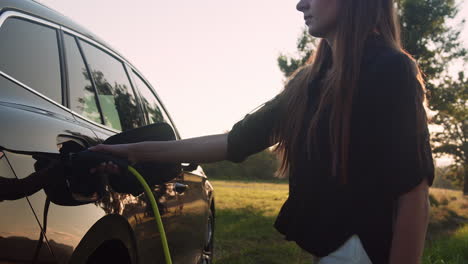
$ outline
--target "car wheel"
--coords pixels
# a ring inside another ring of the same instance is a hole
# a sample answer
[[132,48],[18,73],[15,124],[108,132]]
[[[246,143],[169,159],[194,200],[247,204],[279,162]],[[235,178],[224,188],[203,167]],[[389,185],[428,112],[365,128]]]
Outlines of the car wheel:
[[213,258],[214,234],[214,217],[213,212],[211,209],[208,218],[206,231],[205,238],[205,245],[200,262],[200,264],[210,264],[213,262]]

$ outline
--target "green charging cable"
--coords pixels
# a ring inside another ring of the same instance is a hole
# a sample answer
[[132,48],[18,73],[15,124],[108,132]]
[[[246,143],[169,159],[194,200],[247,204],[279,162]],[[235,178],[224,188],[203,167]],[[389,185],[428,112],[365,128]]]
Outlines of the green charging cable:
[[145,180],[138,171],[133,168],[132,166],[128,166],[128,170],[136,177],[143,187],[145,192],[148,197],[155,217],[158,230],[160,234],[162,244],[165,258],[166,262],[166,264],[172,264],[172,262],[169,249],[167,240],[164,228],[160,214],[153,194],[150,188]]

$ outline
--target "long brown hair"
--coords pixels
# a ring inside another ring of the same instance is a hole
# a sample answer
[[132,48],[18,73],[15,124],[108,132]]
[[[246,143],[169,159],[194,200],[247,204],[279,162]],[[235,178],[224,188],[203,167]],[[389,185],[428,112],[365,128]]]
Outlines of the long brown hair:
[[[410,55],[402,48],[400,37],[400,26],[393,0],[349,0],[339,2],[337,31],[332,48],[324,38],[320,42],[315,53],[311,57],[306,65],[296,71],[290,79],[282,92],[286,114],[280,121],[280,125],[276,128],[273,140],[279,143],[274,150],[280,153],[282,161],[280,172],[285,174],[297,158],[300,146],[299,134],[304,122],[308,122],[306,148],[311,150],[317,141],[316,131],[319,117],[328,105],[330,108],[330,140],[332,168],[332,176],[339,177],[341,183],[347,183],[347,176],[350,135],[350,123],[353,98],[358,88],[357,84],[366,40],[371,34],[378,34],[388,46],[405,54],[412,59]],[[317,109],[311,119],[306,118],[308,91],[308,83],[322,71],[331,59],[332,63],[320,84],[320,96]],[[417,104],[423,105],[425,91],[424,84],[420,71],[415,62],[413,69],[420,83]],[[424,107],[418,115],[419,122],[427,122]]]

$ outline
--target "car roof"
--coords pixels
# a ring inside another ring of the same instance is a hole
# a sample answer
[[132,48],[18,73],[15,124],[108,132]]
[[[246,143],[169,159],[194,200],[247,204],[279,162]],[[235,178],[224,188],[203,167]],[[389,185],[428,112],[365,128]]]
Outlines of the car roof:
[[116,53],[118,55],[128,63],[133,66],[130,62],[107,43],[91,32],[82,26],[76,23],[69,18],[50,8],[42,4],[32,0],[0,0],[0,15],[5,12],[11,10],[17,11],[46,20],[51,22],[65,27],[77,32],[90,39],[95,41]]

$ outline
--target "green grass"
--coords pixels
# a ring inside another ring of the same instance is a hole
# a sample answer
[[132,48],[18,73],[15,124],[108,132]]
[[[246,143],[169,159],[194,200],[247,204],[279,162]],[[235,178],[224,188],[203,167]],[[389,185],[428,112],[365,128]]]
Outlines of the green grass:
[[215,255],[215,263],[230,264],[278,264],[282,263],[299,264],[311,263],[311,256],[303,251],[292,242],[285,241],[282,236],[274,229],[273,224],[280,207],[287,198],[288,190],[288,184],[222,181],[211,181],[215,188],[216,208]]
[[[299,264],[312,264],[312,256],[298,247],[292,242],[284,241],[283,236],[274,229],[273,224],[280,207],[286,199],[288,194],[288,185],[284,183],[261,182],[229,181],[210,180],[215,189],[216,205],[215,264],[274,264],[278,263]],[[432,197],[439,205],[432,209],[427,245],[424,255],[424,264],[434,264],[451,263],[455,264],[468,263],[468,225],[466,221],[468,217],[467,205],[468,199],[459,192],[437,189],[431,190]]]
[[461,191],[456,191],[444,189],[432,188],[430,191],[432,203],[430,220],[425,252],[424,251],[423,264],[443,264],[447,263],[454,264],[464,264],[468,263],[468,201],[467,197],[462,195]]
[[447,263],[456,264],[464,264],[468,263],[468,224],[465,224],[464,226],[458,229],[450,236],[444,236],[437,240],[432,243],[426,248],[425,253],[423,260],[423,264],[443,264]]
[[278,213],[281,206],[287,198],[288,192],[288,184],[282,184],[268,183],[246,182],[221,181],[210,181],[214,185],[216,201],[216,206],[218,210],[228,210],[248,208],[252,210],[257,211],[263,215],[270,216],[274,216]]

